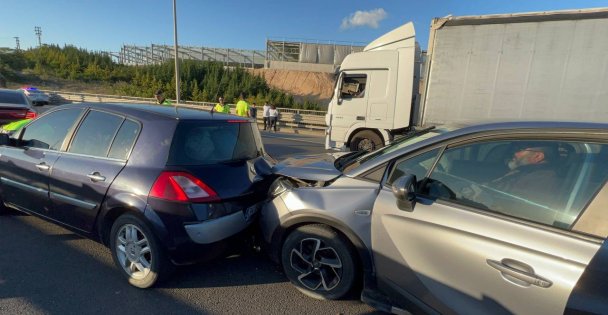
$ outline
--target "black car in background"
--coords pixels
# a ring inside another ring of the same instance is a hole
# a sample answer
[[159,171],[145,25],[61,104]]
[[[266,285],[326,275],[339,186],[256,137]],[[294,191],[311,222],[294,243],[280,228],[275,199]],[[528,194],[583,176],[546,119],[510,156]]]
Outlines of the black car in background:
[[259,132],[254,122],[243,118],[188,108],[149,105],[84,103],[58,107],[33,121],[12,136],[0,135],[0,205],[25,212],[59,224],[109,246],[116,264],[132,285],[142,288],[150,287],[159,279],[169,274],[174,264],[184,264],[216,257],[228,241],[236,238],[250,225],[268,191],[269,181],[255,171],[268,169],[270,159],[264,150]]
[[32,119],[37,117],[38,113],[31,104],[24,92],[20,90],[16,90],[0,89],[0,126],[15,121],[26,119]]

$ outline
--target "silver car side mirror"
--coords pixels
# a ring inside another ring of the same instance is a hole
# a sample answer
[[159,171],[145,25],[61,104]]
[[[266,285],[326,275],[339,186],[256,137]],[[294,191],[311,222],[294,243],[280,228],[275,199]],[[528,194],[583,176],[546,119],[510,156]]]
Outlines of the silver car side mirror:
[[393,193],[397,200],[396,201],[398,208],[405,211],[413,211],[416,201],[416,176],[412,174],[408,174],[400,177],[395,180],[392,185],[392,189]]

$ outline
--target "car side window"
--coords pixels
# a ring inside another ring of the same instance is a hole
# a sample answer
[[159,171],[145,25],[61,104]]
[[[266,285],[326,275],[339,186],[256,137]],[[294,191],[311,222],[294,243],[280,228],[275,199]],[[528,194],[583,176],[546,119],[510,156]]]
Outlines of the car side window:
[[387,184],[390,185],[397,179],[402,176],[409,174],[415,175],[419,183],[423,180],[435,161],[440,151],[440,147],[427,152],[417,155],[413,157],[408,157],[404,159],[397,161],[390,174],[388,178]]
[[78,129],[67,152],[103,157],[106,157],[113,139],[122,123],[124,118],[117,115],[91,110],[88,114]]
[[23,134],[21,139],[24,146],[31,147],[54,150],[59,150],[67,134],[74,126],[76,121],[82,112],[82,109],[67,109],[63,110],[59,110],[41,117],[37,119],[28,125]]
[[569,229],[607,179],[608,171],[601,166],[600,152],[606,151],[605,145],[589,143],[542,140],[526,141],[510,140],[512,141],[491,141],[448,148],[441,157],[421,192],[432,198],[441,199],[476,208],[534,222],[565,229]]
[[130,152],[138,135],[140,129],[139,124],[133,121],[129,120],[125,120],[118,132],[112,144],[109,152],[108,157],[112,158],[121,159],[127,159]]

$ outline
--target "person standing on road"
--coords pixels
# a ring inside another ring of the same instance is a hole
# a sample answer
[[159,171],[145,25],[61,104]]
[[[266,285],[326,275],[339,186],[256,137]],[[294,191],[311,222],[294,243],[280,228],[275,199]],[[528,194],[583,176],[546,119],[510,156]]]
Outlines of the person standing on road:
[[270,106],[267,102],[266,101],[263,107],[263,118],[264,130],[267,130],[267,126],[269,129],[270,125],[270,120],[269,122],[270,116],[269,112],[270,110]]
[[165,98],[164,93],[162,89],[158,89],[154,94],[157,104],[162,105],[172,105],[170,101],[169,101]]
[[155,93],[154,95],[156,100],[157,100],[157,104],[162,105],[172,105],[172,103],[168,100],[165,99],[162,89],[158,89]]
[[248,117],[249,115],[249,105],[244,99],[244,95],[241,93],[239,97],[239,100],[236,105],[236,114],[239,116],[244,117]]
[[257,121],[257,109],[256,104],[254,101],[249,109],[249,117],[250,117]]
[[230,108],[228,104],[224,104],[224,99],[221,95],[218,99],[218,103],[212,108],[212,112],[214,112],[230,114]]
[[268,129],[273,129],[276,133],[277,129],[277,126],[279,113],[275,106],[276,105],[271,105],[269,112],[270,120],[270,128]]

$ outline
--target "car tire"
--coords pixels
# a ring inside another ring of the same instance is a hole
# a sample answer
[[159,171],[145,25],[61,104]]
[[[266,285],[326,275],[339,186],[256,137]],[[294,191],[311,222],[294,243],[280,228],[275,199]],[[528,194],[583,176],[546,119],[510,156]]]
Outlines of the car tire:
[[152,286],[159,280],[165,279],[171,273],[173,266],[157,238],[152,232],[145,222],[136,216],[131,214],[124,214],[117,219],[112,226],[111,233],[110,247],[114,261],[123,275],[126,276],[130,284],[139,288],[148,288]]
[[296,288],[308,296],[323,300],[336,300],[344,297],[354,289],[360,277],[357,256],[349,240],[336,231],[325,225],[306,225],[297,228],[288,235],[282,246],[281,259],[284,272],[288,278]]
[[378,134],[370,130],[361,131],[354,135],[350,143],[349,147],[351,151],[359,151],[363,150],[368,151],[373,151],[383,146],[383,142]]

